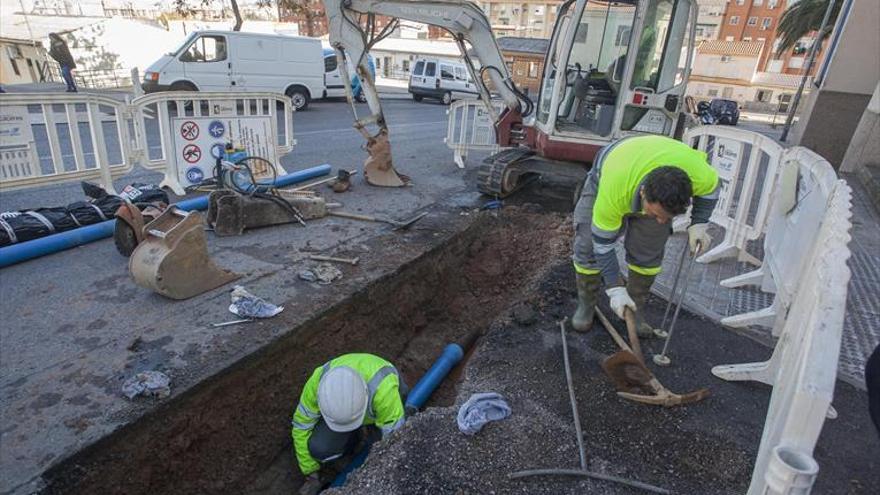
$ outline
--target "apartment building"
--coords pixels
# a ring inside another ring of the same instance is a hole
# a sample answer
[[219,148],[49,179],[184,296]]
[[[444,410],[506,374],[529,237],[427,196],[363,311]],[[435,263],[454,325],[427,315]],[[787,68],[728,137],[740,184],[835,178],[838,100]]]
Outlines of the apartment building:
[[[803,38],[790,50],[777,57],[776,52],[778,48],[778,26],[783,13],[789,4],[794,2],[790,0],[729,0],[720,26],[718,39],[724,41],[763,42],[764,46],[759,62],[758,71],[794,75],[802,75],[808,54],[814,38],[810,36]],[[821,60],[822,54],[821,48],[816,60]],[[815,73],[816,64],[811,74]]]

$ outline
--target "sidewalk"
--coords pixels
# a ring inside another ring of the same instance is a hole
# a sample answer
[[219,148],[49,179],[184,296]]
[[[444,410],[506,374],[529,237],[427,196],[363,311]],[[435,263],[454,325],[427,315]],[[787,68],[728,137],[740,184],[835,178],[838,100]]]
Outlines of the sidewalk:
[[[871,203],[863,184],[854,176],[842,175],[853,189],[853,226],[850,247],[852,254],[849,264],[852,274],[849,285],[838,373],[838,378],[864,390],[864,368],[866,360],[880,340],[880,253],[880,215]],[[775,295],[760,291],[758,287],[725,288],[720,285],[721,280],[754,270],[753,265],[729,259],[707,264],[695,264],[684,305],[687,309],[704,316],[716,323],[722,318],[769,307]],[[658,277],[653,291],[666,299],[670,293],[675,267],[682,250],[686,247],[686,235],[676,234],[668,242],[664,266],[668,267]],[[761,327],[751,327],[743,331],[761,340],[771,342],[770,329]],[[763,237],[749,246],[750,253],[761,259],[763,255]],[[723,236],[720,228],[712,225],[710,232],[716,241]]]

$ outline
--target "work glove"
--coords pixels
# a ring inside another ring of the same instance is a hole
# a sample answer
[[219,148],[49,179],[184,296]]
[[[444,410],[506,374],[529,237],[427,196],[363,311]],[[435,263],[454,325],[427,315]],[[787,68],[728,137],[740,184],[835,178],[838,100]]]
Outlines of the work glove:
[[606,293],[609,297],[611,309],[622,319],[624,319],[624,311],[627,306],[634,312],[636,311],[636,304],[628,293],[625,287],[613,287],[606,290]]
[[711,243],[712,239],[708,232],[708,223],[699,223],[697,224],[693,224],[687,228],[690,253],[693,254],[699,250],[701,252],[705,251]]
[[305,482],[301,486],[299,490],[299,495],[317,495],[320,491],[322,486],[320,480],[318,473],[312,473],[306,477]]

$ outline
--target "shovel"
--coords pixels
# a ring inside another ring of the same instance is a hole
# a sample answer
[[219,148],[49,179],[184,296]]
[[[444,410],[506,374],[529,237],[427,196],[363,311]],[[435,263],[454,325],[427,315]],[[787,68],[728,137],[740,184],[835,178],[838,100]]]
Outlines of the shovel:
[[[647,404],[669,407],[697,402],[709,396],[709,391],[706,387],[686,394],[677,394],[672,392],[660,383],[638,356],[633,351],[597,306],[596,314],[612,338],[621,350],[604,360],[601,364],[603,369],[615,385],[619,396],[626,399]],[[626,321],[630,337],[637,333],[634,317],[631,311],[625,310]],[[638,342],[637,336],[633,341],[636,346]]]
[[406,230],[428,214],[428,212],[423,212],[405,221],[398,221],[367,215],[363,215],[342,211],[331,210],[327,213],[332,216],[364,221],[387,223],[394,226],[394,230]]

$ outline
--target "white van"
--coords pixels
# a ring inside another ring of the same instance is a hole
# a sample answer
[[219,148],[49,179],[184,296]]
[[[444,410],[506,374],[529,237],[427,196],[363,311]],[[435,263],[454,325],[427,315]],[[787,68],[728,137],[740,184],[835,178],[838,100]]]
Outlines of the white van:
[[408,89],[415,101],[420,101],[425,97],[440,99],[446,105],[450,104],[457,97],[468,97],[479,94],[476,86],[465,64],[438,59],[420,59],[416,62],[410,78]]
[[147,92],[170,90],[201,91],[231,91],[276,92],[288,95],[297,111],[305,109],[311,100],[325,97],[324,58],[320,40],[311,38],[226,31],[199,31],[191,33],[177,50],[162,57],[148,68],[144,74],[143,89]]

